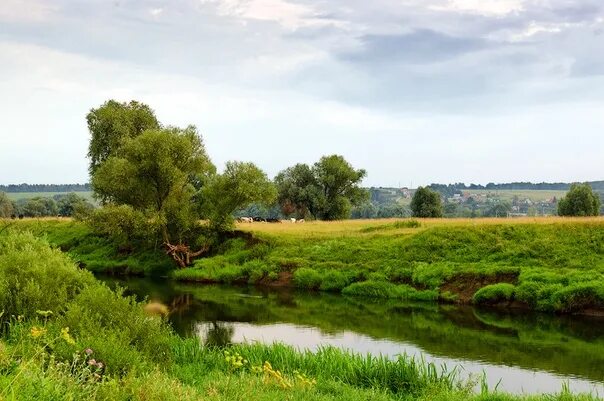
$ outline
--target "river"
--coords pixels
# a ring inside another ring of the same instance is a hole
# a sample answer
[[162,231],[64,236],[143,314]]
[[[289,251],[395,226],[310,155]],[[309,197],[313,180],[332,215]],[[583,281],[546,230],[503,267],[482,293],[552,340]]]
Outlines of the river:
[[403,303],[398,301],[365,299],[332,294],[239,287],[195,285],[138,278],[127,279],[101,278],[111,286],[119,285],[138,298],[162,302],[170,309],[169,321],[181,336],[195,336],[206,344],[223,345],[242,342],[285,343],[303,349],[315,350],[319,347],[329,345],[356,352],[392,356],[407,354],[452,369],[458,369],[460,376],[477,379],[485,374],[490,388],[515,393],[546,393],[559,392],[565,384],[573,391],[604,395],[604,318],[578,316],[556,316],[523,312],[510,312],[445,305]]

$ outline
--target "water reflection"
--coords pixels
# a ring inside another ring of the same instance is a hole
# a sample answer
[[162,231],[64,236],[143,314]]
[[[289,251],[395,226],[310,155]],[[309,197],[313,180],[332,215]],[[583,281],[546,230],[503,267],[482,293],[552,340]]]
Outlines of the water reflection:
[[384,300],[376,301],[332,295],[213,286],[199,286],[139,279],[118,282],[112,279],[105,279],[112,285],[118,284],[127,287],[127,292],[164,303],[170,310],[169,318],[176,331],[184,336],[197,336],[207,344],[222,345],[247,341],[280,342],[314,350],[327,344],[357,352],[390,355],[408,354],[451,367],[460,366],[464,375],[486,373],[490,386],[494,387],[501,380],[500,389],[515,392],[558,392],[566,380],[574,391],[595,391],[604,395],[604,320],[585,317],[561,317],[524,313],[507,313],[463,307],[428,305],[412,305]]

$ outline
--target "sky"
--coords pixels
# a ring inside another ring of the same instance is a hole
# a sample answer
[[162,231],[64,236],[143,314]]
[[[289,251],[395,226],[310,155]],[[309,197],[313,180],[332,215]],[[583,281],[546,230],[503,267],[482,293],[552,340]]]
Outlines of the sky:
[[521,181],[583,181],[604,179],[604,3],[600,0],[53,0],[0,0],[0,184],[88,182],[86,153],[89,139],[85,118],[88,111],[109,99],[124,101],[135,99],[151,105],[163,125],[198,126],[213,162],[221,168],[227,160],[253,161],[271,177],[297,162],[314,163],[324,154],[341,154],[356,167],[367,169],[367,186],[411,186],[454,182],[479,183]]

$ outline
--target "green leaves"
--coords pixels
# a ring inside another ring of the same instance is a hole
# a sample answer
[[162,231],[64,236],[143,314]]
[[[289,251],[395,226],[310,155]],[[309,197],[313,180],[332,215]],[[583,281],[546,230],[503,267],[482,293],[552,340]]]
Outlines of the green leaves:
[[277,194],[274,186],[263,171],[252,163],[231,161],[226,164],[225,172],[214,177],[202,191],[203,209],[212,226],[221,231],[231,228],[233,223],[232,213],[253,203],[257,203],[269,205],[276,199]]
[[442,200],[441,202],[440,194],[425,187],[419,187],[416,191],[412,199],[410,207],[411,207],[414,217],[429,218],[433,218],[442,217],[443,211]]
[[365,170],[356,170],[340,155],[323,156],[312,168],[304,164],[298,164],[279,173],[275,179],[279,192],[279,202],[285,215],[295,214],[299,218],[304,218],[307,213],[318,219],[325,220],[335,220],[347,218],[350,214],[351,206],[360,204],[368,198],[368,193],[358,186],[366,175]]
[[558,202],[558,214],[561,216],[596,216],[600,215],[600,210],[601,202],[599,196],[593,192],[591,186],[587,183],[583,184],[572,184],[570,189],[566,196]]

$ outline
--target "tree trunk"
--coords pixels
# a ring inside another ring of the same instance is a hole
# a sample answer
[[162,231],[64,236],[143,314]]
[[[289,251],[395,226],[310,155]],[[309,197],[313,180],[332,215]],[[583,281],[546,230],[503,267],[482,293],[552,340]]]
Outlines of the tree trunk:
[[170,255],[176,262],[180,268],[185,268],[191,265],[195,258],[205,253],[209,250],[209,246],[203,246],[200,250],[193,252],[187,245],[181,244],[173,245],[165,241],[164,245],[166,248],[166,254]]

